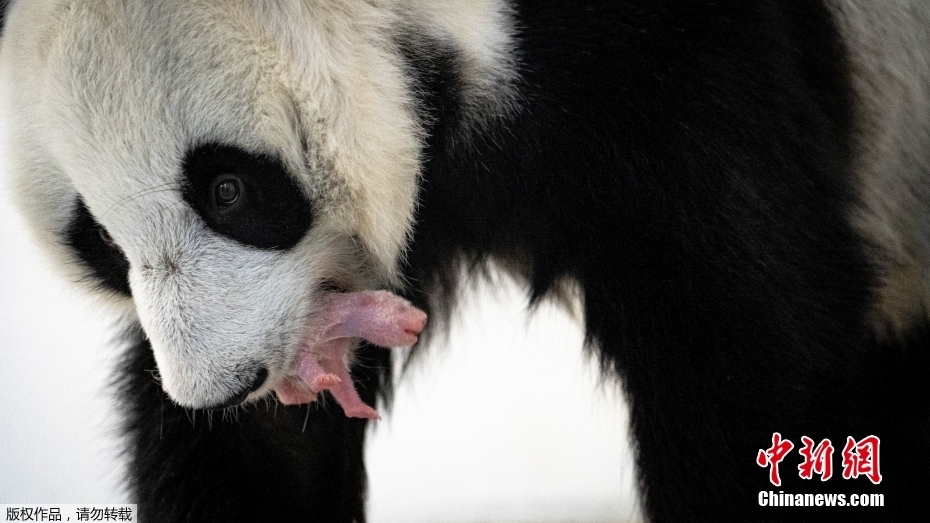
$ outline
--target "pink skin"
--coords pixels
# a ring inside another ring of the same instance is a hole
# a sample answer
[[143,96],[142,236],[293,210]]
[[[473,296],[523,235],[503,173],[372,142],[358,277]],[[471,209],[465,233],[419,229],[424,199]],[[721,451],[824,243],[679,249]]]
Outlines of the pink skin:
[[321,390],[328,390],[342,407],[347,417],[379,419],[377,411],[363,402],[355,389],[345,360],[353,338],[362,338],[376,345],[387,347],[410,346],[418,340],[417,336],[423,329],[427,319],[425,314],[405,300],[387,291],[362,291],[352,293],[332,295],[322,313],[319,325],[321,334],[316,340],[306,343],[296,360],[294,368],[297,376],[285,379],[275,390],[280,401],[287,405],[313,402]]

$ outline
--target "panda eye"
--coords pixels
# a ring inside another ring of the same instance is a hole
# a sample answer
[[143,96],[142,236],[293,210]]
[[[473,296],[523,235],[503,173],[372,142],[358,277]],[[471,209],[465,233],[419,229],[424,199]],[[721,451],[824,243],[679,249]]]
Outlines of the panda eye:
[[239,200],[241,191],[241,183],[236,177],[228,176],[220,176],[214,184],[214,198],[216,203],[221,207],[230,206]]
[[131,290],[128,283],[129,263],[122,250],[114,241],[108,232],[93,216],[81,198],[78,198],[70,223],[64,233],[64,243],[73,250],[77,257],[97,280],[102,287],[126,296],[131,296]]
[[114,250],[119,252],[120,254],[124,256],[122,249],[117,245],[110,235],[106,229],[101,226],[97,229],[101,240],[107,245]]
[[184,199],[212,231],[247,245],[263,249],[283,250],[295,246],[306,234],[312,225],[314,214],[312,203],[281,161],[273,155],[251,153],[234,146],[219,144],[203,144],[193,148],[186,154],[182,166],[184,180],[182,184]]
[[109,233],[104,228],[100,227],[98,232],[101,239],[107,244],[112,247],[114,247],[115,243]]

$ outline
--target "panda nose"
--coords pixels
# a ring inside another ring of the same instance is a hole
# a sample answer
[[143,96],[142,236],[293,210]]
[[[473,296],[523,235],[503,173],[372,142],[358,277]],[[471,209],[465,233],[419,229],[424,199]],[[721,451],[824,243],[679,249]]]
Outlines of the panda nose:
[[224,402],[207,408],[211,410],[221,409],[237,405],[243,402],[250,393],[261,387],[267,378],[268,372],[265,367],[261,367],[258,371],[256,376],[251,385],[250,385],[234,395]]

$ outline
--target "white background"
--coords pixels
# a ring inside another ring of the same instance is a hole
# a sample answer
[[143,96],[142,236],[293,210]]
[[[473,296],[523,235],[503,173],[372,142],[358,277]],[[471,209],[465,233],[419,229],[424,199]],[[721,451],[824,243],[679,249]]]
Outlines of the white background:
[[[370,478],[369,512],[372,523],[475,522],[638,521],[632,460],[628,442],[626,412],[617,384],[600,381],[594,364],[582,358],[582,333],[576,321],[550,305],[529,317],[520,290],[505,280],[498,285],[482,284],[467,296],[466,304],[447,341],[437,340],[421,363],[401,378],[395,406],[371,431],[367,453]],[[24,236],[22,223],[10,206],[6,188],[0,185],[0,484],[0,503],[140,503],[121,490],[122,464],[110,381],[116,352],[110,341],[110,322],[54,275],[37,249]],[[0,157],[0,182],[7,167]]]

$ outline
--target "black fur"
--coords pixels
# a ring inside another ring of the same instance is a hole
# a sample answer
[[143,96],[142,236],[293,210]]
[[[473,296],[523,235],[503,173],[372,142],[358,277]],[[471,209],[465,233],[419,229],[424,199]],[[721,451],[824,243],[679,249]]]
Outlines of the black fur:
[[[193,148],[186,156],[183,167],[187,182],[184,187],[184,198],[199,214],[210,228],[218,233],[248,245],[265,249],[289,249],[298,243],[310,228],[313,218],[311,203],[280,162],[271,155],[252,154],[231,145],[208,144]],[[234,181],[239,188],[236,200],[228,204],[217,200],[216,186],[225,181]]]
[[0,0],[0,32],[1,34],[5,24],[7,11],[9,6],[9,0]]
[[[646,514],[656,522],[805,520],[914,521],[925,512],[918,497],[927,490],[928,387],[923,383],[929,334],[919,332],[902,345],[879,345],[866,327],[865,317],[875,277],[846,218],[853,201],[850,170],[852,114],[848,66],[838,34],[822,2],[809,0],[625,1],[517,2],[521,100],[516,114],[491,119],[483,135],[463,136],[461,55],[452,45],[430,46],[409,34],[401,38],[413,87],[420,93],[420,115],[430,131],[413,243],[407,259],[408,297],[433,313],[446,311],[454,297],[459,264],[479,268],[492,256],[524,269],[532,302],[544,298],[563,278],[577,280],[582,290],[588,344],[606,373],[623,378],[629,399]],[[336,408],[241,408],[236,423],[204,420],[172,405],[151,378],[155,365],[140,332],[134,332],[123,390],[132,410],[128,421],[134,492],[146,521],[363,521],[363,421],[343,419]],[[757,506],[757,492],[774,489],[754,458],[776,431],[798,443],[802,435],[831,439],[839,452],[846,436],[883,438],[883,483],[875,488],[866,480],[800,481],[789,458],[781,466],[785,492],[885,493],[887,507],[795,513]],[[363,357],[380,359],[373,366],[356,366],[363,400],[372,401],[388,374],[384,353],[364,348]],[[268,230],[243,239],[213,223],[210,227],[254,246]],[[188,200],[203,207],[195,168]],[[279,248],[297,241],[289,236],[264,246]],[[213,169],[201,178],[207,187],[219,171]]]
[[129,263],[122,251],[113,243],[104,227],[98,223],[80,197],[75,206],[70,224],[65,232],[64,243],[75,252],[79,260],[88,267],[96,279],[99,286],[110,291],[127,296],[131,296],[131,292],[128,279]]
[[[821,2],[647,2],[521,2],[518,6],[523,101],[519,113],[468,144],[455,135],[460,100],[456,64],[444,54],[410,61],[421,85],[428,86],[423,112],[441,118],[433,125],[407,278],[416,284],[410,295],[421,307],[445,309],[454,292],[459,262],[478,268],[489,255],[525,267],[532,301],[546,295],[563,278],[575,279],[582,288],[588,342],[607,373],[622,377],[629,397],[646,513],[654,521],[780,521],[785,514],[757,506],[758,491],[774,489],[753,459],[777,431],[798,443],[802,435],[829,439],[841,447],[847,436],[879,435],[901,457],[927,444],[905,430],[905,419],[873,415],[865,398],[896,396],[899,385],[888,381],[863,394],[860,389],[878,361],[895,376],[901,368],[874,354],[895,349],[876,346],[864,322],[874,276],[847,218],[853,199],[850,169],[852,120],[848,68],[837,31]],[[918,481],[919,488],[899,480],[875,487],[866,480],[800,481],[789,459],[781,466],[785,492],[884,492],[889,509],[811,515],[813,520],[880,521],[912,517],[920,505],[914,492],[927,489],[924,474],[904,461],[884,462],[885,473]]]
[[[142,331],[136,328],[126,334],[125,366],[118,375],[118,392],[128,408],[123,427],[128,437],[127,453],[133,499],[138,501],[140,522],[337,522],[364,521],[365,477],[363,461],[363,443],[366,421],[346,418],[337,403],[326,393],[316,404],[286,407],[273,401],[219,411],[188,410],[176,405],[162,390],[157,380],[157,369],[150,346]],[[374,403],[376,390],[384,386],[381,375],[389,362],[387,351],[362,344],[358,354],[360,364],[353,369],[352,376],[363,402]]]

